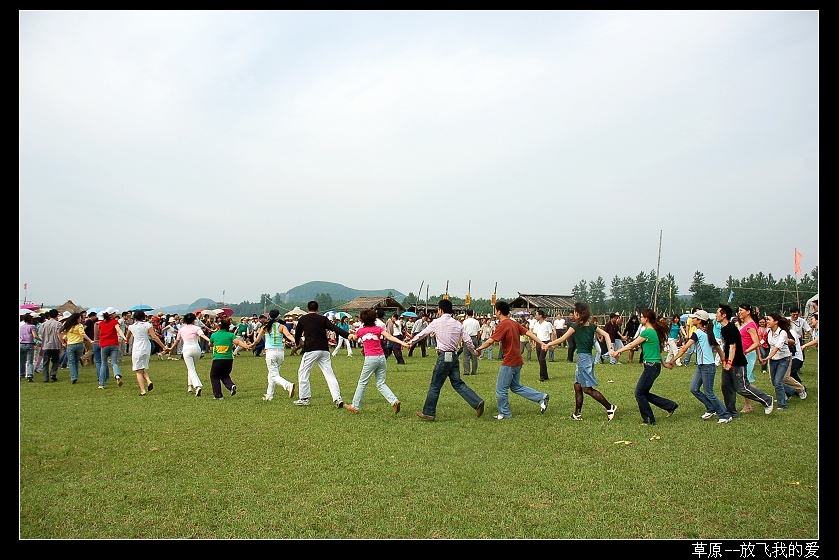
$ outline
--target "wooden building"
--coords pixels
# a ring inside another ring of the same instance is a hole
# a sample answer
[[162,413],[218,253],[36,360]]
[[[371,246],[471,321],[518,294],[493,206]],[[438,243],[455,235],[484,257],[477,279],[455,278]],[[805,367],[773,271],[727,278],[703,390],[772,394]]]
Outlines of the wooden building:
[[374,310],[384,309],[387,314],[395,312],[401,313],[407,309],[394,298],[386,296],[369,296],[367,297],[358,297],[348,302],[339,308],[339,310],[350,314],[357,317],[364,309],[376,309]]
[[522,311],[533,313],[539,308],[549,317],[554,317],[558,316],[567,317],[574,309],[575,300],[573,296],[567,295],[531,294],[523,294],[519,293],[518,297],[514,299],[510,302],[511,313]]

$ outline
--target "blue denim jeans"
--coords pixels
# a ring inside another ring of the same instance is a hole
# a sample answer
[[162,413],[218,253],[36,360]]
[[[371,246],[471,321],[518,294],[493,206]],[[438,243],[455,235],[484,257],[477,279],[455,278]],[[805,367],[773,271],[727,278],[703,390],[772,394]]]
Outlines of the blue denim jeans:
[[655,381],[659,376],[661,372],[661,363],[644,362],[644,368],[635,388],[635,396],[642,419],[646,423],[651,424],[655,424],[655,418],[651,406],[654,405],[664,410],[669,411],[674,410],[678,405],[673,401],[657,395],[650,392]]
[[789,356],[778,360],[773,359],[769,359],[770,375],[775,390],[776,398],[776,406],[779,408],[788,408],[786,400],[787,395],[784,386],[784,379],[789,368],[791,360]]
[[108,364],[109,358],[114,370],[114,378],[121,377],[121,372],[118,365],[119,351],[119,346],[112,346],[100,347],[101,355],[101,363],[99,369],[99,385],[103,387],[110,375]]
[[692,355],[696,352],[696,344],[692,344],[686,351],[682,359],[684,365],[686,366],[690,364],[691,359]]
[[520,383],[520,375],[522,366],[501,366],[499,370],[496,386],[497,405],[499,414],[507,418],[512,416],[509,406],[509,390],[527,399],[538,403],[545,397],[546,393],[541,392]]
[[[430,416],[436,416],[436,407],[441,389],[447,379],[455,390],[472,408],[476,408],[483,400],[461,379],[459,367],[459,360],[455,352],[446,353],[442,351],[438,357],[433,370],[431,381],[423,408],[423,414]],[[446,354],[451,356],[451,361],[446,362]]]
[[68,364],[70,371],[70,378],[72,382],[78,380],[79,368],[81,361],[81,357],[84,353],[84,343],[75,343],[73,344],[68,344],[65,352],[67,356]]
[[690,384],[690,391],[705,407],[706,413],[716,413],[720,419],[726,419],[732,415],[725,407],[722,402],[716,395],[714,389],[714,385],[716,373],[716,365],[712,364],[697,365],[695,372]]
[[374,376],[377,389],[388,402],[392,406],[398,399],[386,384],[387,358],[383,355],[376,356],[366,356],[364,362],[356,390],[352,402],[352,406],[357,409],[360,409],[368,383],[371,377]]
[[34,351],[35,347],[34,343],[19,343],[20,355],[20,378],[28,377],[32,378],[34,374]]

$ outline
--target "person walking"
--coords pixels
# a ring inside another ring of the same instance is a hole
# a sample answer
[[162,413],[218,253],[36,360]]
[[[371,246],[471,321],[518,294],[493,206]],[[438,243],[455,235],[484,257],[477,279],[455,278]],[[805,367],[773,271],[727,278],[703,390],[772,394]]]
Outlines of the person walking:
[[34,376],[34,356],[36,343],[41,340],[34,323],[33,316],[28,313],[21,316],[21,322],[19,330],[20,370],[20,379],[26,378],[28,382],[33,382]]
[[[336,356],[341,347],[345,344],[347,352],[347,357],[352,357],[353,353],[351,344],[349,339],[338,335],[336,346],[332,353],[332,357]],[[352,330],[349,324],[348,319],[345,314],[340,320],[339,327],[348,332]]]
[[791,336],[790,331],[790,321],[786,318],[777,313],[770,313],[767,317],[768,336],[767,340],[770,346],[770,351],[766,359],[761,359],[761,363],[768,363],[771,380],[775,389],[775,396],[777,404],[777,408],[782,409],[788,408],[784,386],[784,380],[788,375],[790,368],[792,354],[788,345]]
[[[678,344],[682,330],[680,317],[678,314],[674,314],[671,318],[669,328],[667,343],[668,346],[667,359],[677,354],[679,349]],[[680,358],[676,363],[676,365],[681,367],[683,365]]]
[[721,382],[721,389],[723,396],[723,402],[728,412],[735,418],[740,417],[737,411],[736,398],[737,394],[754,401],[759,401],[764,407],[765,414],[771,414],[775,405],[773,398],[762,391],[755,386],[748,383],[746,376],[746,368],[747,362],[742,345],[742,337],[738,329],[730,320],[732,310],[730,306],[723,304],[718,309],[716,315],[716,322],[720,327],[720,345],[723,350],[719,361],[722,365]]
[[276,385],[282,386],[290,398],[294,397],[295,384],[287,380],[280,375],[280,370],[284,360],[285,340],[294,345],[295,339],[284,323],[280,316],[279,309],[271,309],[268,315],[268,320],[261,325],[252,345],[256,345],[264,340],[264,350],[266,363],[268,371],[267,381],[268,383],[266,392],[261,400],[269,401],[273,400]]
[[666,417],[671,417],[678,407],[676,402],[651,392],[654,383],[661,373],[661,350],[665,345],[668,338],[669,328],[665,321],[661,321],[652,309],[646,308],[641,311],[640,321],[641,331],[635,339],[627,345],[610,350],[610,356],[616,358],[624,351],[643,344],[644,362],[644,368],[636,385],[634,394],[636,399],[643,424],[654,425],[656,421],[651,404],[666,411]]
[[723,351],[714,336],[709,314],[703,310],[697,308],[688,316],[693,328],[690,337],[675,356],[671,356],[664,366],[669,369],[673,368],[675,360],[679,359],[693,347],[696,358],[696,369],[690,384],[690,392],[705,406],[705,413],[700,417],[705,421],[717,415],[719,424],[724,424],[729,422],[734,418],[714,392],[714,384],[716,372],[715,354]]
[[536,342],[535,346],[539,365],[539,381],[544,382],[549,380],[547,361],[548,351],[542,349],[542,345],[550,342],[556,339],[555,331],[552,323],[546,319],[543,309],[536,309],[536,321],[529,333],[536,335],[532,337]]
[[115,315],[119,312],[114,307],[108,307],[102,312],[103,320],[98,322],[100,348],[102,360],[99,372],[99,389],[104,389],[107,380],[110,376],[108,361],[110,361],[114,371],[114,376],[119,387],[123,386],[122,375],[118,364],[119,352],[119,340],[128,340],[120,327]]
[[42,367],[44,382],[57,381],[57,374],[59,367],[60,354],[65,344],[61,331],[63,324],[57,320],[58,314],[58,309],[52,309],[47,312],[47,319],[41,326],[39,330],[39,335],[42,340],[42,348],[41,352],[43,359],[41,367]]
[[[640,330],[640,321],[637,315],[633,314],[627,321],[624,331],[624,336],[626,340],[631,341],[635,339]],[[634,355],[636,348],[634,347],[629,350],[629,357],[628,364],[634,364]]]
[[[470,338],[476,348],[479,344],[480,322],[474,316],[474,310],[470,308],[465,311],[465,318],[462,323],[464,331]],[[463,361],[463,371],[462,375],[476,375],[478,367],[478,356],[467,352],[462,352],[461,354]]]
[[327,383],[333,403],[337,408],[344,408],[344,402],[341,396],[339,383],[332,368],[327,333],[331,331],[338,335],[348,338],[350,333],[337,326],[325,316],[318,314],[319,305],[317,301],[313,300],[307,303],[307,313],[299,318],[294,330],[295,346],[304,350],[298,372],[298,399],[293,402],[296,406],[309,406],[311,395],[310,375],[315,363],[319,367]]
[[409,343],[389,333],[376,324],[377,312],[373,309],[365,309],[360,315],[362,327],[349,335],[349,340],[360,342],[363,346],[364,362],[355,393],[351,405],[344,404],[346,408],[357,415],[359,411],[371,376],[375,376],[376,387],[384,398],[388,401],[395,413],[399,413],[401,409],[401,402],[386,383],[387,359],[381,345],[381,338],[383,337],[390,341],[394,346],[409,347]]
[[[758,359],[758,349],[760,345],[758,330],[758,326],[752,314],[752,308],[750,304],[742,304],[738,306],[737,314],[738,318],[737,323],[742,340],[743,350],[747,360],[746,371],[746,379],[749,384],[754,384],[756,380],[754,372],[754,367]],[[744,406],[740,413],[748,413],[753,411],[750,399],[746,397],[744,401]],[[689,364],[689,354],[685,359],[685,364]]]
[[84,314],[76,312],[71,314],[64,322],[63,333],[66,343],[66,353],[68,360],[68,365],[70,372],[71,383],[75,385],[79,376],[79,369],[81,365],[81,359],[85,351],[84,342],[87,341],[92,345],[92,340],[86,334],[82,323]]
[[228,389],[231,397],[236,394],[237,388],[231,377],[233,365],[233,349],[237,346],[242,346],[246,349],[250,349],[251,345],[236,337],[236,333],[231,330],[231,318],[224,313],[220,313],[218,320],[218,329],[209,336],[213,357],[210,373],[210,379],[213,392],[214,400],[223,400],[222,385]]
[[438,302],[438,317],[409,342],[412,347],[422,340],[430,336],[434,336],[438,356],[433,370],[430,384],[422,411],[417,413],[418,417],[425,420],[432,421],[436,420],[436,409],[441,389],[447,378],[456,392],[476,411],[477,417],[482,416],[484,409],[484,400],[462,380],[459,369],[458,349],[462,343],[466,350],[477,356],[476,351],[471,339],[465,332],[461,323],[452,316],[453,305],[449,299],[443,299]]
[[[410,333],[413,338],[429,325],[427,313],[421,313],[419,318],[414,322]],[[427,348],[428,340],[424,339],[420,341],[419,346],[421,350],[421,355],[424,359],[427,355]],[[411,358],[415,346],[411,345],[408,354]]]
[[[621,349],[627,341],[623,334],[620,331],[620,315],[614,312],[610,314],[609,319],[606,323],[603,328],[609,335],[612,340],[612,346],[606,350],[610,356],[610,365],[621,365],[621,363],[617,357],[612,355],[611,349],[617,351]],[[660,352],[659,354],[659,364],[660,362]]]
[[193,312],[187,312],[183,318],[184,324],[178,331],[172,347],[176,347],[179,344],[183,344],[182,353],[183,360],[187,368],[188,386],[187,392],[191,393],[194,389],[196,397],[201,397],[203,389],[203,384],[197,372],[197,362],[201,357],[202,353],[200,341],[203,340],[209,345],[210,339],[203,331],[201,327],[196,324],[197,318]]
[[[138,310],[133,313],[133,321],[128,327],[128,334],[125,341],[131,348],[132,369],[135,373],[140,390],[139,396],[146,396],[149,391],[153,390],[153,384],[149,377],[148,370],[153,340],[163,348],[167,347],[156,332],[152,324],[147,321],[147,317],[144,311]],[[133,344],[129,343],[133,338]]]
[[[520,384],[521,369],[524,363],[520,348],[520,336],[527,336],[537,344],[537,351],[542,358],[539,363],[544,361],[547,350],[541,348],[545,342],[539,338],[538,334],[510,318],[510,307],[508,302],[499,300],[495,305],[495,315],[500,319],[492,336],[475,349],[477,354],[499,341],[504,350],[502,363],[499,369],[496,385],[496,393],[498,413],[494,418],[500,420],[511,418],[512,414],[509,404],[509,391],[540,405],[540,413],[544,413],[548,405],[549,398],[548,394]],[[544,314],[541,320],[552,328],[551,324],[544,320]],[[542,312],[537,311],[537,316]]]
[[589,305],[584,302],[576,302],[573,314],[574,323],[569,326],[565,334],[543,346],[544,350],[559,345],[569,339],[569,355],[572,355],[572,339],[574,349],[577,353],[577,362],[574,387],[575,393],[575,410],[571,417],[575,420],[582,420],[581,412],[585,393],[601,404],[606,410],[607,420],[611,421],[614,417],[618,406],[611,404],[602,393],[595,388],[598,384],[594,372],[594,359],[592,353],[596,333],[606,339],[607,346],[612,345],[608,334],[602,329],[594,325],[591,321],[591,311]]

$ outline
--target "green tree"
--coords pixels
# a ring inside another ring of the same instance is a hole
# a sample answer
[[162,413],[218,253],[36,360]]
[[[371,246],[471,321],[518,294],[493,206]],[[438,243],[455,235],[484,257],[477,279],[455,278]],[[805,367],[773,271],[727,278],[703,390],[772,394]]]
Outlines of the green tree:
[[587,281],[583,278],[577,285],[572,288],[572,297],[577,301],[588,302],[589,300],[588,285]]
[[705,282],[704,274],[699,271],[696,271],[689,289],[692,294],[691,307],[695,307],[707,310],[716,310],[717,306],[728,299],[728,293],[723,300],[722,290],[711,284]]
[[606,287],[604,279],[600,276],[595,280],[589,282],[589,288],[588,293],[590,300],[590,305],[594,314],[602,314],[607,312],[606,297]]
[[334,309],[333,300],[331,295],[327,293],[319,293],[315,296],[314,300],[318,302],[320,311],[323,312]]

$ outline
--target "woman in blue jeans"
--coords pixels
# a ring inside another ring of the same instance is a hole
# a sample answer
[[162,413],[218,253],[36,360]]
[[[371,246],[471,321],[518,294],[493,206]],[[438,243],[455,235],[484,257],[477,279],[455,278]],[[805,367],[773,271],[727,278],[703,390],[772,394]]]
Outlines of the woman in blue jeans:
[[771,347],[767,358],[761,358],[761,364],[769,364],[770,375],[776,394],[777,408],[788,409],[786,392],[784,386],[784,379],[787,375],[790,368],[791,354],[788,343],[791,338],[790,331],[790,321],[777,313],[770,313],[767,317],[767,341]]
[[669,328],[665,321],[659,320],[656,314],[652,309],[646,308],[641,311],[640,321],[641,325],[639,334],[631,343],[617,350],[609,351],[610,356],[617,358],[619,354],[634,347],[642,345],[644,359],[643,363],[644,369],[636,385],[635,394],[643,424],[652,425],[656,423],[651,405],[654,405],[666,411],[667,418],[671,416],[678,406],[676,402],[651,392],[654,383],[661,373],[661,349],[667,344]]
[[718,415],[718,423],[728,423],[733,419],[731,414],[714,392],[716,369],[714,352],[721,352],[719,344],[713,334],[713,329],[708,312],[702,310],[697,310],[688,317],[695,327],[690,337],[675,356],[663,365],[672,370],[674,362],[687,352],[690,347],[696,346],[696,369],[690,384],[690,392],[705,406],[705,412],[701,417],[704,421]]

